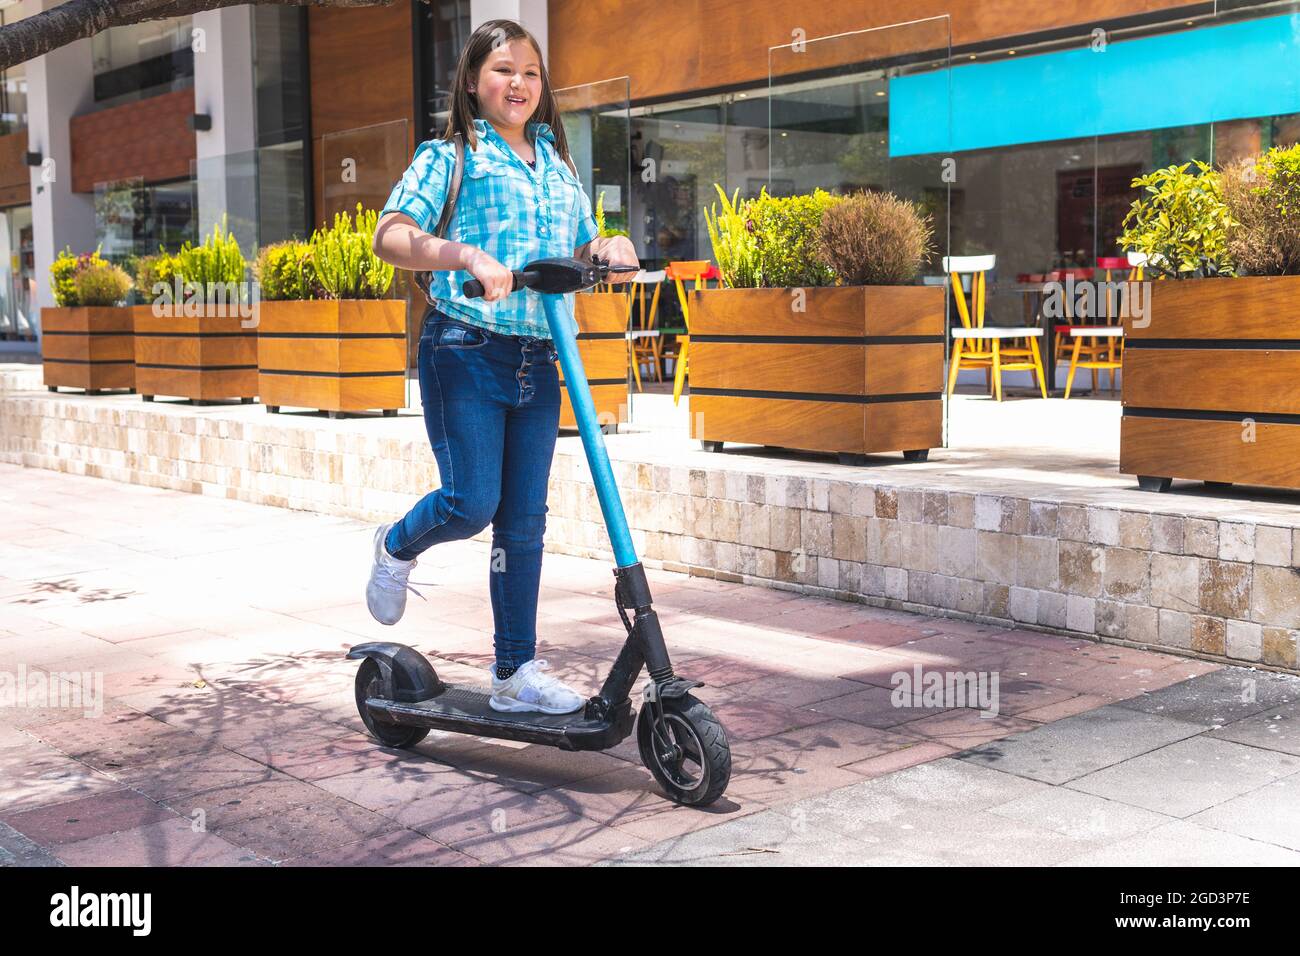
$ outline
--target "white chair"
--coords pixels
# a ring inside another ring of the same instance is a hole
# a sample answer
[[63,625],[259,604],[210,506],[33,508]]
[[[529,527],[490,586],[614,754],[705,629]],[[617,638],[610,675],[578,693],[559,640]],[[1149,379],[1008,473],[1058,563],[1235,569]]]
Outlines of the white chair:
[[[996,255],[943,257],[944,270],[951,278],[951,285],[962,327],[951,330],[954,341],[949,375],[948,394],[954,391],[959,371],[962,366],[987,369],[991,375],[991,385],[997,401],[1002,401],[1001,372],[1027,370],[1035,373],[1043,398],[1047,397],[1046,382],[1037,340],[1043,333],[1043,329],[1032,326],[1010,327],[985,327],[986,276],[996,265]],[[971,306],[966,303],[964,276],[970,276]]]

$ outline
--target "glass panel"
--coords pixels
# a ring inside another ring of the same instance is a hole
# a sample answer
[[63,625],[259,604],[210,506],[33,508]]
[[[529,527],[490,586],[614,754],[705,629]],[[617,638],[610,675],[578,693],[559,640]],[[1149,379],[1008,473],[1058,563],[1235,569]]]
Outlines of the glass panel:
[[32,341],[35,337],[38,311],[31,306],[36,295],[33,240],[32,211],[30,206],[19,206],[0,210],[0,337],[6,340]]
[[142,177],[132,178],[95,184],[94,200],[96,243],[101,255],[110,261],[119,262],[141,252],[140,245],[148,201]]
[[381,210],[394,185],[401,177],[410,162],[412,151],[409,143],[408,120],[395,121],[326,134],[322,138],[322,201],[317,218],[321,223],[330,223],[337,212],[355,213],[358,201],[367,209]]
[[[714,194],[713,182],[731,184],[727,171],[729,144],[743,134],[728,127],[731,95],[709,97],[698,101],[639,109],[631,124],[631,164],[636,173],[636,191],[630,205],[631,237],[646,269],[658,269],[670,261],[709,258],[708,239],[702,212]],[[767,181],[765,157],[759,169],[757,161],[751,162],[745,187],[756,184],[754,191]],[[661,306],[676,310],[676,296],[665,296]],[[766,138],[766,117],[759,132]]]
[[176,252],[185,242],[196,239],[195,190],[192,180],[145,184],[140,177],[127,180],[95,183],[96,242],[105,258],[118,262],[136,256],[156,253],[160,247]]
[[[628,214],[631,191],[631,137],[629,108],[630,80],[627,76],[580,86],[558,89],[555,93],[572,161],[594,209],[600,202],[604,217],[604,235],[627,234],[629,223]],[[636,408],[632,369],[632,339],[627,339],[628,357],[625,382],[629,421],[635,420]],[[617,286],[621,292],[628,287]]]
[[[767,140],[750,143],[754,155],[767,154],[769,193],[779,196],[806,194],[818,188],[839,194],[865,190],[889,192],[919,204],[930,216],[933,228],[931,252],[922,265],[917,284],[946,284],[941,260],[948,254],[960,206],[964,179],[965,167],[952,156],[951,47],[949,18],[940,17],[815,39],[802,39],[770,49],[767,107],[770,128]],[[900,116],[893,99],[901,84],[908,104],[923,103],[921,111]],[[742,191],[751,195],[757,192],[751,179]]]
[[245,256],[250,256],[259,242],[257,150],[198,159],[191,164],[196,201],[198,242],[202,241],[218,225],[235,236]]
[[630,158],[630,119],[628,113],[630,80],[625,77],[555,91],[571,156],[594,208],[598,199],[602,198],[607,230],[627,231],[631,177]]
[[259,245],[265,245],[296,237],[304,238],[309,234],[304,179],[305,150],[302,141],[292,141],[280,145],[264,147],[257,151],[257,204]]
[[[413,152],[409,139],[408,121],[404,119],[323,135],[321,147],[321,203],[316,212],[316,224],[330,224],[335,214],[342,212],[355,215],[358,202],[365,209],[381,210],[396,183],[409,165]],[[408,405],[420,402],[416,385],[420,324],[428,304],[406,270],[397,270],[393,295],[407,299]]]

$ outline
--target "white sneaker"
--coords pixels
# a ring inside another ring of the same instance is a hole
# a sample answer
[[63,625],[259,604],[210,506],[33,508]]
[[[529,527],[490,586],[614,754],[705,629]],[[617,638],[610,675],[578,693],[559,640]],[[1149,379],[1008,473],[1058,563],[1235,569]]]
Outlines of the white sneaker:
[[372,616],[379,622],[386,625],[392,625],[399,621],[404,614],[408,590],[424,599],[423,595],[408,583],[409,573],[417,564],[416,558],[408,561],[397,559],[389,554],[384,543],[392,524],[379,526],[374,537],[374,554],[371,572],[366,591],[367,605]]
[[559,680],[543,673],[549,666],[546,661],[534,659],[519,667],[510,678],[499,680],[495,675],[495,665],[490,668],[492,672],[490,705],[492,709],[503,712],[539,712],[549,714],[564,714],[576,711],[584,706],[586,700]]

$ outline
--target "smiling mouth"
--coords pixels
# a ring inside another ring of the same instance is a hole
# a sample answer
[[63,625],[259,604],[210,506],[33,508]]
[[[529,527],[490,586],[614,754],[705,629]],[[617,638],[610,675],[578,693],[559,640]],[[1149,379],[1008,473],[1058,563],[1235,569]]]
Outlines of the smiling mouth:
[[523,105],[527,102],[526,98],[510,95],[506,97],[507,102],[513,103],[519,105]]

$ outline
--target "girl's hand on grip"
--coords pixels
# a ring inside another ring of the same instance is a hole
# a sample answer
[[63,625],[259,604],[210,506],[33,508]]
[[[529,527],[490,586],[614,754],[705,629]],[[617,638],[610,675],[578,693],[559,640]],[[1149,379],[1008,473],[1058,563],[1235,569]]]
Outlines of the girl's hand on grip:
[[503,299],[513,291],[513,276],[511,271],[486,252],[477,249],[466,269],[483,285],[484,291],[482,298],[486,301],[493,302]]

